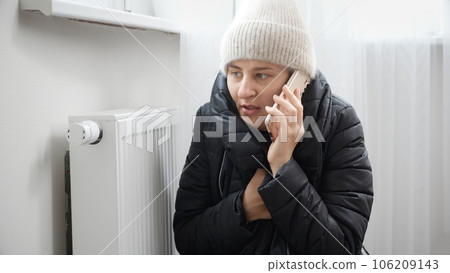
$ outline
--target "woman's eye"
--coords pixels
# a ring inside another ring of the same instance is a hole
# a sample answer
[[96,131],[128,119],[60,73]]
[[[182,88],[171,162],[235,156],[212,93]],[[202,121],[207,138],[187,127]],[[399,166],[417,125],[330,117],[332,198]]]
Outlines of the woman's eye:
[[231,75],[235,77],[239,77],[243,74],[240,72],[233,71],[232,73],[231,71]]
[[269,76],[266,74],[258,73],[256,76],[258,79],[265,79]]

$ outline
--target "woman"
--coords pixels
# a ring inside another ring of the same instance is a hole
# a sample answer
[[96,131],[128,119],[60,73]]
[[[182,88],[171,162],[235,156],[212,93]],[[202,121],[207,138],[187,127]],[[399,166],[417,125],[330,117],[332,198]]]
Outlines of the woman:
[[[315,69],[315,59],[310,37],[294,0],[255,0],[244,5],[223,38],[221,55],[222,71],[216,78],[210,100],[198,110],[193,140],[189,151],[177,194],[174,222],[175,239],[178,251],[184,254],[360,254],[370,214],[373,198],[371,169],[364,143],[362,127],[353,108],[346,102],[332,94],[324,76]],[[310,82],[304,93],[298,88],[290,90],[284,86],[295,69],[310,78]],[[264,123],[267,113],[273,116],[268,126],[273,135],[267,133]],[[211,131],[222,132],[219,137]],[[280,106],[272,107],[275,102]]]

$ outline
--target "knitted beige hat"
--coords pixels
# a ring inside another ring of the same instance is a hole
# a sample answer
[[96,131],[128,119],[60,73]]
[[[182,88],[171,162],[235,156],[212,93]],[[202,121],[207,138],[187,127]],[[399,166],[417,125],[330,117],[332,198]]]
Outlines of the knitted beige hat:
[[253,59],[266,61],[303,71],[311,77],[309,78],[314,78],[316,69],[314,49],[311,38],[295,0],[247,0],[242,5],[229,28],[222,39],[221,52],[221,66],[222,72],[226,72],[228,63],[240,59]]

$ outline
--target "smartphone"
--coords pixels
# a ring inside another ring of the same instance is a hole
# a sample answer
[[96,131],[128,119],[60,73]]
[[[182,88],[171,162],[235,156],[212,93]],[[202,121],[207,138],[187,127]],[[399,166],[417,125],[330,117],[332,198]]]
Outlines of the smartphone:
[[[297,88],[299,89],[302,94],[309,82],[309,77],[303,73],[297,70],[296,71],[295,70],[286,84],[287,88],[292,91],[294,91],[296,87]],[[269,123],[270,121],[271,116],[272,115],[268,114],[265,119],[265,125],[268,132],[270,133]],[[279,97],[284,98],[284,94],[282,91]],[[273,107],[277,107],[279,105],[276,103],[274,103]]]

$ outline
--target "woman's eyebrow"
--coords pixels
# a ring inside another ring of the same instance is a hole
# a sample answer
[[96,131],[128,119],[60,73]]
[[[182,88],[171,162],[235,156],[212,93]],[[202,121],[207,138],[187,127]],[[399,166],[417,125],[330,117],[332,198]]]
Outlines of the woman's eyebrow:
[[243,70],[238,66],[234,65],[230,64],[229,66],[228,64],[228,67],[236,69],[238,69]]

